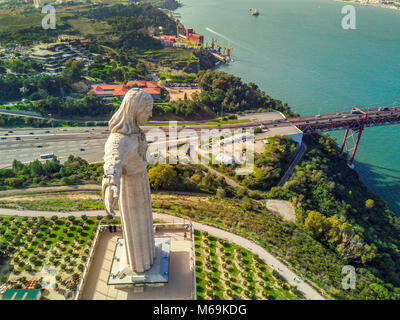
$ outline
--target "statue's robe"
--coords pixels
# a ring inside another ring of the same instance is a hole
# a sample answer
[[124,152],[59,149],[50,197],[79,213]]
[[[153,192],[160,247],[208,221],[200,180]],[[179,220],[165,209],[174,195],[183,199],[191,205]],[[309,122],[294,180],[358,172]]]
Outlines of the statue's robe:
[[151,198],[151,194],[148,175],[146,168],[147,166],[146,158],[147,142],[144,134],[140,129],[135,133],[128,135],[117,133],[111,133],[105,145],[104,168],[105,172],[113,172],[111,181],[119,188],[119,208],[121,215],[124,239],[128,262],[130,267],[137,273],[141,273],[149,269],[153,263],[155,250]]

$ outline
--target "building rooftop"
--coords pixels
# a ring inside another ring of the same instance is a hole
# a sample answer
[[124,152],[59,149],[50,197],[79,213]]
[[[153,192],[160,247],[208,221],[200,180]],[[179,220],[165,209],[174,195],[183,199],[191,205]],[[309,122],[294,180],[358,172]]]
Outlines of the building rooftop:
[[[161,95],[161,88],[157,87],[151,87],[155,85],[157,86],[157,82],[145,81],[130,81],[125,85],[106,85],[108,84],[93,85],[87,94],[93,93],[97,95],[110,96],[124,96],[129,90],[132,85],[139,83],[138,87],[146,92],[151,95]],[[143,85],[149,86],[145,88]]]
[[125,95],[128,91],[129,89],[127,86],[123,85],[93,85],[89,91],[88,94],[93,93],[97,95],[106,95],[121,96]]
[[132,87],[133,85],[137,85],[137,87],[142,88],[158,88],[158,83],[155,81],[154,81],[136,80],[134,81],[128,81],[126,85],[129,87]]
[[1,300],[39,300],[41,296],[41,292],[40,289],[7,289],[3,295]]

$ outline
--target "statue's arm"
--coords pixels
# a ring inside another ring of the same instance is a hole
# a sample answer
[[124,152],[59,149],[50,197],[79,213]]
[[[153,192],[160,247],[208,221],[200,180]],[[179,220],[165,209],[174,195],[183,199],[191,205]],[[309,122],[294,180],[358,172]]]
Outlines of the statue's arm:
[[124,137],[121,135],[115,135],[107,142],[105,150],[104,165],[104,174],[102,182],[102,197],[104,201],[107,213],[111,213],[115,215],[114,208],[117,203],[119,198],[120,188],[120,181],[122,170],[122,164],[126,150],[126,147],[124,141]]

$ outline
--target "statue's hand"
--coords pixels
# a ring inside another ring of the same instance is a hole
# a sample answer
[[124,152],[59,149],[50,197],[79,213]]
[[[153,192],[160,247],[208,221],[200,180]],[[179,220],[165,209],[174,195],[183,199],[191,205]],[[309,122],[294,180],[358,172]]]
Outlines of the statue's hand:
[[113,185],[108,185],[105,189],[104,200],[106,212],[115,216],[116,214],[114,209],[117,203],[118,203],[119,195],[119,190],[117,186]]
[[114,210],[115,207],[118,202],[119,196],[119,188],[117,185],[117,181],[114,180],[114,176],[105,176],[102,181],[102,196],[105,206],[106,212],[109,214],[115,215],[116,214]]

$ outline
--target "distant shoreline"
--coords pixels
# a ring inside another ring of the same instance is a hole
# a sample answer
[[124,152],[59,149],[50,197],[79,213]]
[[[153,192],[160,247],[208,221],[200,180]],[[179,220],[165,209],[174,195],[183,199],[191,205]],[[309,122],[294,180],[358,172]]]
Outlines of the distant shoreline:
[[399,6],[395,5],[392,3],[389,4],[385,3],[371,3],[363,1],[353,0],[336,0],[334,1],[341,2],[352,3],[367,6],[371,6],[384,8],[396,10],[400,10],[400,4],[399,2]]

